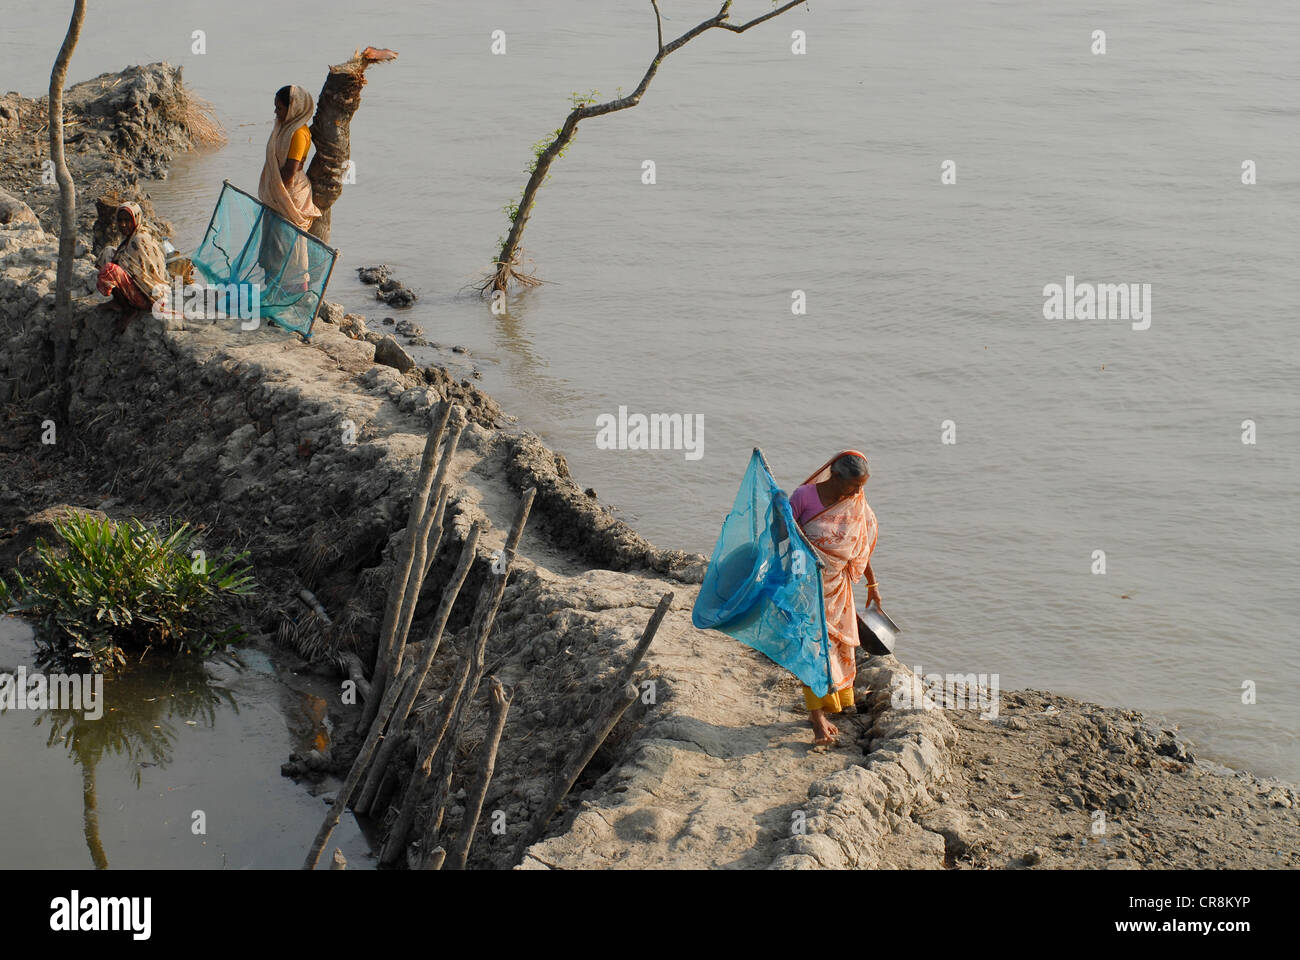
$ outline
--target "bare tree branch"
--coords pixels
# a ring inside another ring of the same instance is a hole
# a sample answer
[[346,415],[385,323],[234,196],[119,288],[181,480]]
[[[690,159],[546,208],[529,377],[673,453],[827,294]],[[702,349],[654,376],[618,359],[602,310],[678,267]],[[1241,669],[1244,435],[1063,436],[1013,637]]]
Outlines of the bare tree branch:
[[59,190],[59,256],[56,274],[54,337],[54,375],[60,415],[66,417],[70,392],[68,379],[72,337],[71,290],[76,242],[75,186],[65,161],[63,129],[63,90],[66,80],[68,65],[79,38],[85,16],[85,0],[76,0],[67,30],[51,73],[48,98],[49,150]]
[[663,41],[662,18],[658,5],[657,0],[650,0],[651,4],[656,16],[657,38],[657,50],[661,55],[663,48]]
[[723,29],[738,33],[742,33],[754,26],[777,16],[808,0],[791,0],[785,5],[762,16],[756,18],[741,26],[737,26],[726,23],[718,24]]
[[726,23],[733,0],[724,0],[716,14],[687,31],[667,45],[663,44],[662,19],[657,0],[650,0],[656,19],[658,43],[657,52],[637,86],[631,94],[598,104],[580,104],[569,113],[555,138],[538,156],[515,213],[511,228],[494,263],[494,272],[484,280],[479,289],[483,293],[508,290],[511,279],[527,287],[542,283],[535,275],[520,272],[520,242],[533,208],[538,190],[547,178],[551,165],[564,151],[575,136],[578,124],[583,120],[631,108],[637,105],[666,57],[696,37],[713,28],[723,28],[736,33],[742,33],[756,25],[786,12],[807,0],[791,0],[780,7],[739,27]]

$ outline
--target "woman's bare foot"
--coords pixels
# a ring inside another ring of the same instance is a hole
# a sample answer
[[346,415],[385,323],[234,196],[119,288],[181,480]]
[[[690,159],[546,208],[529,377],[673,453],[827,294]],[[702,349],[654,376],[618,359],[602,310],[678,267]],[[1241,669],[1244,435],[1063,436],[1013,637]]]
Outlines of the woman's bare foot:
[[834,743],[839,734],[839,728],[827,718],[824,710],[811,710],[809,716],[814,735],[814,745],[829,745]]

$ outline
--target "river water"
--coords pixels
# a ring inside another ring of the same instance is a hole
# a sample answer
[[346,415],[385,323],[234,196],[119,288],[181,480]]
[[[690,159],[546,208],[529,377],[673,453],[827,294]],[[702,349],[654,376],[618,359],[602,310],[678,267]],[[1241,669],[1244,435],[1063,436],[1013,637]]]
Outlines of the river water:
[[[436,343],[465,345],[485,387],[568,459],[575,475],[660,546],[709,551],[755,445],[789,490],[838,449],[859,448],[872,460],[868,495],[881,521],[875,564],[887,610],[906,628],[899,654],[927,672],[998,673],[1003,690],[1025,685],[1142,709],[1181,727],[1207,757],[1300,781],[1300,703],[1286,678],[1300,676],[1296,480],[1300,446],[1292,282],[1300,195],[1300,110],[1294,105],[1300,6],[1284,0],[1246,4],[959,2],[817,0],[740,36],[715,30],[670,55],[638,108],[588,121],[540,195],[524,244],[547,285],[514,297],[504,318],[465,291],[488,267],[534,144],[561,124],[572,92],[632,90],[654,50],[649,3],[396,2],[204,3],[94,5],[70,73],[77,80],[136,61],[170,60],[218,110],[232,138],[223,150],[183,158],[151,194],[187,249],[200,239],[223,178],[255,190],[276,88],[293,82],[318,91],[327,65],[370,43],[399,50],[398,62],[373,68],[351,133],[357,178],[334,209],[334,242],[343,252],[329,295],[376,321],[387,313],[355,279],[355,266],[383,261],[422,297],[407,315]],[[64,26],[37,0],[7,0],[0,87],[38,94]],[[1128,319],[1044,319],[1044,286],[1081,282],[1151,284],[1151,327],[1135,331]],[[596,417],[628,411],[704,417],[703,453],[598,449]],[[715,8],[708,2],[667,2],[665,36],[674,37]],[[770,7],[738,0],[733,21]],[[807,31],[806,54],[791,53],[794,29]],[[1242,185],[1245,160],[1256,163],[1258,183]],[[505,31],[506,54],[491,53],[494,30]],[[1094,30],[1106,32],[1106,54],[1092,54]],[[793,291],[805,292],[806,314],[792,314]],[[192,31],[204,30],[205,53],[192,53]],[[656,183],[642,183],[643,161],[654,160]],[[1245,420],[1255,423],[1256,443],[1242,443]],[[957,182],[940,183],[948,159]]]

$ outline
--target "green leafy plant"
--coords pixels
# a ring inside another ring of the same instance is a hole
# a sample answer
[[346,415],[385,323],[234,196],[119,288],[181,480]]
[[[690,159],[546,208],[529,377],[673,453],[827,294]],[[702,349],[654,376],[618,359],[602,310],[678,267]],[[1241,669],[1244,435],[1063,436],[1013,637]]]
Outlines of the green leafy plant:
[[211,563],[198,551],[190,551],[196,533],[186,524],[169,523],[165,536],[135,518],[124,524],[86,514],[70,513],[54,523],[62,549],[37,541],[37,569],[29,580],[17,572],[13,588],[0,577],[0,611],[27,614],[38,619],[38,638],[43,660],[105,672],[125,664],[128,652],[144,654],[154,647],[203,656],[219,646],[243,637],[243,630],[234,624],[216,632],[210,625],[223,619],[228,603],[253,592],[253,580],[246,552]]

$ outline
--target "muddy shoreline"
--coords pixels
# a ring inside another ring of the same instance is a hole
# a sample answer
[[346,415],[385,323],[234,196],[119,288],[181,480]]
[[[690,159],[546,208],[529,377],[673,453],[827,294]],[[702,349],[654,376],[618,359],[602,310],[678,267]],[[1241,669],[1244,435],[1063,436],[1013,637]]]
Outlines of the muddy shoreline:
[[[0,463],[0,561],[31,515],[58,502],[102,509],[114,516],[179,516],[203,527],[212,545],[251,550],[261,587],[259,601],[241,612],[255,636],[289,645],[307,668],[341,680],[344,655],[371,663],[428,417],[440,401],[461,405],[469,421],[452,468],[457,486],[430,584],[444,579],[472,522],[489,524],[420,706],[431,716],[462,657],[472,602],[523,488],[539,492],[489,648],[487,661],[515,696],[486,809],[501,811],[504,834],[477,836],[470,867],[515,867],[510,850],[582,730],[594,698],[617,671],[663,591],[677,598],[646,663],[659,695],[627,713],[522,865],[526,868],[587,866],[841,868],[1294,866],[1300,823],[1295,787],[1241,773],[1224,776],[1195,761],[1173,733],[1151,728],[1139,714],[1029,691],[1002,694],[1007,710],[992,723],[959,709],[897,709],[889,694],[912,675],[893,658],[864,658],[859,673],[865,706],[835,750],[811,749],[795,681],[723,635],[695,632],[688,619],[704,558],[654,547],[578,486],[563,460],[533,435],[512,427],[491,397],[441,366],[407,363],[396,341],[334,305],[326,306],[309,345],[275,329],[243,332],[212,323],[139,317],[121,337],[94,307],[92,249],[76,262],[77,336],[70,416],[54,446],[41,444],[39,426],[54,398],[47,376],[54,273],[49,188],[39,186],[39,108],[11,97],[0,100]],[[102,190],[141,192],[187,144],[179,70],[154,64],[78,84],[68,96],[87,132],[68,145],[83,232],[91,239]],[[285,773],[309,778],[346,768],[355,745],[344,735],[325,750],[287,758]],[[320,598],[334,625],[317,624],[295,597],[304,587]],[[422,596],[411,638],[417,638],[438,600],[436,586]],[[487,715],[480,690],[466,741],[480,740]],[[454,792],[473,774],[473,752],[458,757]],[[347,730],[354,714],[336,703],[337,729]],[[455,834],[461,809],[453,806],[444,830]],[[413,742],[398,755],[405,771],[413,761]]]

